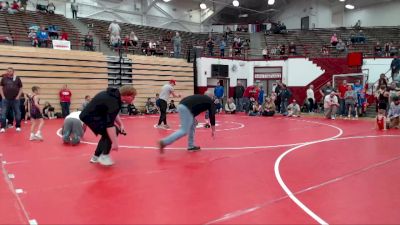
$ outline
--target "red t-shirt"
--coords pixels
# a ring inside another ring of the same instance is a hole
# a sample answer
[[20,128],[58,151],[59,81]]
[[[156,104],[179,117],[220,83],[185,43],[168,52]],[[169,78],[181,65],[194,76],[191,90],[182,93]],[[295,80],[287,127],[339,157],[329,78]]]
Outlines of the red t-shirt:
[[249,98],[254,97],[252,98],[258,99],[259,91],[259,89],[254,86],[250,86],[246,88],[243,96]]
[[19,10],[20,7],[19,7],[18,3],[13,3],[11,8],[14,10]]
[[60,102],[71,102],[71,98],[72,94],[70,90],[61,90],[59,93],[60,98]]
[[379,130],[383,130],[384,128],[384,121],[385,123],[384,117],[379,118],[379,117],[376,118],[377,122],[376,120],[378,127]]
[[346,90],[347,92],[348,86],[346,85],[340,85],[339,88],[340,98],[344,98],[345,94]]
[[68,40],[68,33],[62,33],[61,36],[61,40]]

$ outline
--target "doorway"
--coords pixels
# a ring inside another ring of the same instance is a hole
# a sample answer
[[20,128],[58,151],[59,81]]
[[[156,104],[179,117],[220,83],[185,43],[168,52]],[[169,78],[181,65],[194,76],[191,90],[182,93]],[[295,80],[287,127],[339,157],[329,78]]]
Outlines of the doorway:
[[222,83],[222,85],[224,88],[224,100],[223,98],[224,103],[225,103],[229,95],[229,86],[230,88],[229,81],[230,81],[229,78],[208,78],[207,81],[207,87],[210,91],[214,92],[214,88],[216,87],[218,82]]
[[310,28],[310,20],[309,16],[305,17],[302,17],[301,20],[301,30],[309,30]]

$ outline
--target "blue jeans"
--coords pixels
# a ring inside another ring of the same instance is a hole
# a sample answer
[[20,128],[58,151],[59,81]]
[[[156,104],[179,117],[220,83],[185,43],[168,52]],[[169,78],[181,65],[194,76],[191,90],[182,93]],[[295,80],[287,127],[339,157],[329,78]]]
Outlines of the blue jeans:
[[169,145],[186,135],[188,135],[188,148],[194,147],[194,138],[195,130],[196,126],[194,116],[186,106],[180,104],[177,108],[180,117],[180,121],[181,125],[180,129],[170,135],[162,140],[162,141],[165,145]]
[[243,98],[236,98],[235,101],[236,107],[238,112],[242,112],[244,111],[243,102]]
[[280,104],[281,110],[280,108],[281,112],[280,110],[281,114],[287,115],[285,114],[287,114],[288,100],[289,99],[282,99],[281,102],[281,106]]
[[339,99],[340,107],[340,115],[345,116],[347,115],[347,109],[349,108],[345,107],[345,100],[343,99]]
[[18,128],[22,127],[21,126],[21,119],[20,104],[20,100],[11,100],[3,99],[1,105],[2,103],[1,118],[1,128],[6,128],[6,120],[8,112],[9,112],[11,108],[15,114],[16,126]]
[[68,102],[60,102],[60,103],[62,110],[62,114],[63,118],[64,118],[70,114],[70,103]]
[[179,58],[181,50],[181,45],[180,44],[178,45],[174,45],[174,56],[175,58]]

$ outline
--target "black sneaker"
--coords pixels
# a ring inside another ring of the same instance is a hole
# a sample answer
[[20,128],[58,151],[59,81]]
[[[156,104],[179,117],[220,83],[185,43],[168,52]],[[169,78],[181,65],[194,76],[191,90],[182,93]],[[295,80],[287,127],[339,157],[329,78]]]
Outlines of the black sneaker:
[[191,152],[201,151],[200,150],[202,149],[198,146],[194,146],[187,149],[187,150]]
[[205,124],[204,127],[207,128],[211,128],[210,124]]

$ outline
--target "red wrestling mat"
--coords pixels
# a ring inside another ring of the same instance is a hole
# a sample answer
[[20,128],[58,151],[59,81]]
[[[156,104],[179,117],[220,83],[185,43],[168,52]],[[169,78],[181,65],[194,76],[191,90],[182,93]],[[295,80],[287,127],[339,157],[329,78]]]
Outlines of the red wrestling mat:
[[[203,151],[192,153],[185,152],[186,137],[171,145],[164,156],[160,156],[155,146],[156,141],[179,127],[178,115],[169,115],[171,130],[160,130],[153,127],[158,119],[154,117],[139,117],[123,118],[128,135],[120,137],[120,151],[111,153],[116,165],[108,168],[88,163],[98,139],[88,131],[83,143],[75,147],[63,145],[57,134],[63,120],[45,121],[44,142],[28,142],[29,130],[26,125],[20,135],[12,129],[0,135],[2,170],[2,178],[0,182],[0,223],[5,224],[208,224],[250,224],[349,223],[353,224],[378,223],[400,223],[398,209],[400,205],[400,179],[398,172],[400,168],[399,131],[380,132],[372,129],[373,125],[368,121],[333,121],[311,118],[290,119],[281,117],[267,118],[257,118],[240,115],[218,115],[217,120],[217,137],[212,139],[209,130],[199,126],[196,132],[196,143],[202,147]],[[10,174],[15,175],[13,179],[8,178]]]

